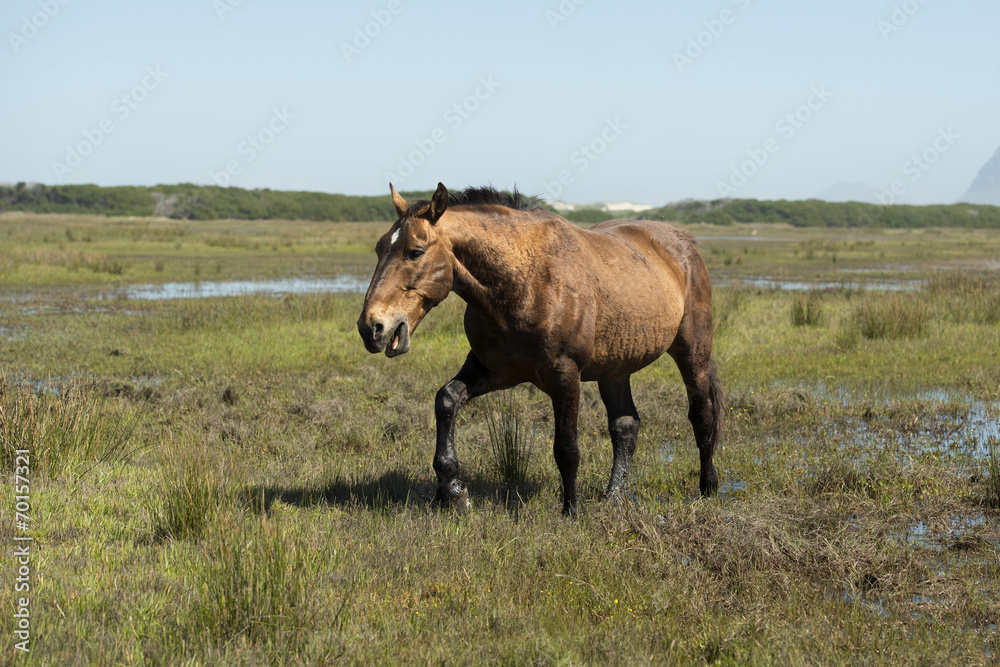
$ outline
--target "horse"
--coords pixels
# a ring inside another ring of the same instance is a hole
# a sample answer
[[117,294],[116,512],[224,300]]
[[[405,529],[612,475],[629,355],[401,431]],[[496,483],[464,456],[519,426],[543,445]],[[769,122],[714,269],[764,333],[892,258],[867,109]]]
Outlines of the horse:
[[375,245],[377,262],[357,325],[366,350],[392,358],[408,352],[414,332],[427,313],[453,292],[466,302],[464,326],[470,350],[460,371],[436,393],[436,447],[433,464],[438,480],[436,499],[442,506],[467,508],[471,505],[455,448],[456,413],[472,398],[530,382],[551,398],[554,416],[554,457],[562,479],[563,515],[578,515],[578,418],[581,382],[597,381],[614,453],[607,497],[624,493],[641,422],[631,392],[631,375],[668,353],[676,363],[686,388],[691,423],[700,457],[699,493],[707,498],[717,492],[718,478],[712,459],[718,440],[724,399],[713,359],[712,291],[706,265],[691,235],[663,222],[616,218],[584,230],[542,206],[537,199],[484,187],[450,193],[440,182],[431,199],[408,202],[389,184],[397,219]]

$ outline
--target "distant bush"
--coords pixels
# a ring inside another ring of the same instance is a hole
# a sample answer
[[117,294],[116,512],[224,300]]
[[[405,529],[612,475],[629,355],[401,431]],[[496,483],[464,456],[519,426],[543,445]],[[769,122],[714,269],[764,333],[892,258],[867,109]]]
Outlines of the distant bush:
[[[296,219],[326,221],[388,221],[396,218],[390,196],[353,196],[326,193],[253,190],[184,184],[147,187],[102,187],[94,185],[19,186],[0,186],[0,211],[22,211],[40,213],[85,213],[114,216],[149,216],[158,215],[178,219],[208,220],[222,218],[245,219]],[[403,195],[410,199],[431,196],[424,192],[408,192]]]
[[594,224],[621,217],[628,217],[628,213],[618,212],[614,212],[592,209],[586,209],[574,211],[560,211],[559,213],[568,220],[575,223]]
[[817,227],[840,228],[853,227],[876,228],[920,228],[933,227],[1000,228],[1000,207],[963,204],[924,206],[885,206],[855,202],[834,203],[817,200],[789,201],[730,200],[724,199],[711,201],[685,201],[645,212],[643,216],[650,219],[682,222],[690,224],[699,222],[724,225],[736,223],[784,223],[798,227]]
[[[396,219],[390,195],[364,196],[264,189],[256,190],[185,183],[173,185],[104,187],[88,184],[51,186],[19,183],[14,186],[0,186],[0,211],[27,211],[39,213],[87,213],[114,216],[145,216],[160,215],[171,218],[203,220],[223,218],[244,219],[294,219],[332,221],[386,221]],[[721,200],[686,201],[643,212],[639,217],[656,220],[727,225],[735,223],[785,223],[800,227],[829,227],[912,228],[937,227],[1000,228],[1000,207],[963,204],[928,206],[882,206],[855,202],[833,203],[817,200],[795,201]],[[580,210],[563,214],[572,222],[595,223],[630,214],[595,210]],[[407,199],[430,198],[431,192],[402,192]]]

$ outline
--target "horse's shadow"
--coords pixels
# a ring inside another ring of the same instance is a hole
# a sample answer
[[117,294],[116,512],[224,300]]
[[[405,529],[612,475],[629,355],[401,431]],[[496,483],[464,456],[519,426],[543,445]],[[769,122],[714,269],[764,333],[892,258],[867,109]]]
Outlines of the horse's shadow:
[[[247,508],[259,514],[268,513],[276,501],[302,508],[324,506],[352,507],[381,512],[401,512],[410,507],[440,508],[435,498],[436,483],[432,480],[415,478],[398,469],[388,471],[375,478],[352,479],[341,476],[322,484],[301,486],[261,485],[250,487],[242,496]],[[529,500],[541,492],[544,484],[531,478],[516,485],[504,484],[488,473],[473,472],[465,478],[474,506],[493,506],[504,511],[515,513]]]

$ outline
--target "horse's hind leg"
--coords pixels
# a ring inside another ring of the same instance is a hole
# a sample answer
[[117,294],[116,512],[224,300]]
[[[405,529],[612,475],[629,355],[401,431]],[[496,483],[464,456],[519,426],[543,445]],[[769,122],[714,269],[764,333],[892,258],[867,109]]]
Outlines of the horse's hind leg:
[[711,322],[709,318],[707,339],[699,337],[692,341],[684,335],[684,327],[682,322],[682,331],[670,352],[680,371],[686,387],[689,404],[688,416],[692,426],[700,455],[700,492],[702,496],[710,496],[716,493],[718,486],[717,474],[713,462],[714,453],[719,437],[720,422],[723,406],[721,387],[711,360]]
[[619,379],[599,381],[598,385],[608,416],[608,428],[613,447],[613,464],[607,494],[609,498],[625,492],[631,461],[636,448],[640,420],[632,398],[629,376]]

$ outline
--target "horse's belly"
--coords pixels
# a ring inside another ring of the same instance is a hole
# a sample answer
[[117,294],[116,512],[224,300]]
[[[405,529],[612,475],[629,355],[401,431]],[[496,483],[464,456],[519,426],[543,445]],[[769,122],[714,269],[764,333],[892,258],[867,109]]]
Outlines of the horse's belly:
[[604,377],[619,377],[633,373],[650,364],[667,351],[675,339],[683,313],[683,301],[680,293],[670,289],[644,294],[640,288],[632,291],[628,299],[616,307],[612,305],[602,308],[595,326],[593,352],[584,369],[584,379],[600,379]]
[[668,350],[676,335],[679,318],[676,323],[666,320],[653,326],[643,326],[638,322],[625,322],[602,331],[595,339],[593,354],[583,370],[583,380],[595,380],[629,375],[651,364]]

